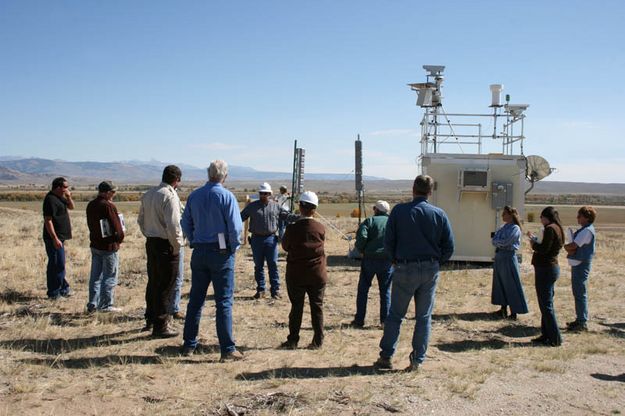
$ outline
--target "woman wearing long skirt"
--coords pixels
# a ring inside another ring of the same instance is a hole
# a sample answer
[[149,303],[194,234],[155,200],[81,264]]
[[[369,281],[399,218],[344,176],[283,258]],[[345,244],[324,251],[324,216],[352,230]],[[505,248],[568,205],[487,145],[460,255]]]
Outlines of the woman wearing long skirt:
[[522,231],[518,211],[514,208],[505,205],[502,214],[503,225],[493,236],[492,243],[496,248],[495,261],[493,271],[493,277],[491,303],[495,305],[500,305],[501,309],[494,314],[503,318],[508,317],[507,307],[510,309],[509,319],[517,320],[517,314],[528,314],[528,308],[520,276],[520,271],[516,251],[520,248]]
[[539,243],[534,235],[528,232],[534,254],[531,260],[535,270],[535,284],[538,301],[541,312],[541,335],[531,341],[535,343],[551,346],[561,346],[562,340],[556,317],[553,300],[555,283],[559,276],[560,271],[557,257],[564,243],[564,233],[557,210],[550,206],[542,211],[540,218],[544,227],[543,240]]

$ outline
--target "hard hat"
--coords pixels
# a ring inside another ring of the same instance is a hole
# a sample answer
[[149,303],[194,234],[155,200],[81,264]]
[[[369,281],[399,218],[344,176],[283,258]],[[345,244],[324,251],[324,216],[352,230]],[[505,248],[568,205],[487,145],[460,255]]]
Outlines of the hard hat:
[[286,186],[282,185],[281,185],[279,189],[280,189],[281,193],[282,191],[287,192],[288,190],[288,188]]
[[265,182],[260,185],[258,191],[260,193],[272,193],[272,190],[270,184]]
[[379,211],[383,213],[388,213],[390,209],[390,207],[389,203],[383,200],[379,200],[375,203],[374,207]]
[[299,202],[305,202],[313,205],[317,207],[319,203],[317,195],[314,192],[310,191],[305,191],[300,195]]

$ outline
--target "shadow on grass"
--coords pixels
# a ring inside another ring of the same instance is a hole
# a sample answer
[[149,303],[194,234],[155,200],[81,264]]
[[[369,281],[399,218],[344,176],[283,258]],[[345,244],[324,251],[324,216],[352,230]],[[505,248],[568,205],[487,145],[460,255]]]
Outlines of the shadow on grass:
[[[181,343],[180,345],[167,345],[159,347],[155,349],[155,353],[159,355],[159,356],[174,357],[180,356],[182,347]],[[219,353],[220,349],[219,345],[207,345],[199,344],[195,351],[194,356],[206,354],[212,354]]]
[[20,292],[13,289],[7,289],[4,291],[0,292],[0,302],[3,302],[7,304],[22,303],[30,302],[34,300],[44,299],[36,296],[29,292]]
[[126,344],[134,341],[145,340],[145,336],[140,336],[124,339],[118,338],[131,334],[136,334],[139,330],[130,330],[110,334],[98,335],[90,337],[66,339],[59,338],[51,339],[28,339],[6,340],[0,341],[0,348],[28,351],[45,354],[56,355],[92,347]]
[[360,268],[360,260],[355,259],[351,259],[346,256],[334,255],[330,255],[326,257],[328,267],[348,267],[350,271],[353,268]]
[[466,321],[490,321],[503,320],[501,317],[494,313],[490,312],[471,312],[467,313],[438,314],[432,314],[432,320],[435,321],[457,320]]
[[598,324],[608,328],[608,333],[611,335],[621,338],[625,338],[625,323],[601,323],[601,322]]
[[536,327],[532,326],[520,325],[509,325],[501,328],[495,331],[496,332],[509,337],[516,338],[530,337],[535,335],[540,334],[540,329]]
[[590,375],[592,377],[599,380],[606,381],[610,381],[625,382],[625,373],[620,374],[615,376],[606,374],[596,373],[594,373]]
[[122,365],[123,366],[133,364],[151,365],[163,363],[162,357],[156,356],[117,355],[116,355],[106,355],[108,356],[96,357],[72,358],[67,359],[45,358],[37,358],[20,360],[25,364],[40,365],[53,368],[66,369],[85,369],[95,367],[109,367]]
[[513,347],[532,346],[531,342],[519,342],[511,343],[495,339],[490,339],[486,340],[466,340],[447,343],[442,343],[434,345],[440,350],[453,353],[489,349],[502,349],[508,347]]
[[331,367],[323,368],[301,367],[285,367],[260,371],[261,372],[246,372],[239,374],[235,377],[236,380],[255,381],[269,379],[312,379],[330,377],[348,377],[360,375],[379,375],[399,372],[402,370],[391,370],[381,371],[376,369],[372,366],[361,366],[355,365],[350,367]]

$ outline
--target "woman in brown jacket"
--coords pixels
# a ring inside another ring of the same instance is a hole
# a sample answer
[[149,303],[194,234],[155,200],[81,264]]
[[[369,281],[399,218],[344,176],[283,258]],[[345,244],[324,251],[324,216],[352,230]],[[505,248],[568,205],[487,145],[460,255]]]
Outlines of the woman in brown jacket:
[[324,226],[313,218],[318,203],[318,199],[315,193],[308,191],[301,194],[299,202],[299,207],[302,217],[294,223],[287,226],[285,233],[282,239],[282,247],[288,253],[287,258],[286,281],[288,296],[291,303],[291,310],[289,316],[289,333],[287,340],[279,347],[287,349],[296,349],[298,344],[305,298],[308,293],[311,312],[311,319],[314,336],[312,341],[308,348],[317,349],[323,345],[323,300],[327,280],[326,259],[324,250],[325,232]]
[[559,346],[563,342],[558,326],[553,302],[555,281],[559,278],[560,270],[557,257],[564,244],[564,234],[559,215],[556,209],[550,206],[542,211],[540,218],[544,228],[542,241],[538,242],[536,236],[528,232],[533,251],[532,264],[535,270],[535,283],[538,301],[541,312],[541,335],[531,341],[535,343],[551,346]]

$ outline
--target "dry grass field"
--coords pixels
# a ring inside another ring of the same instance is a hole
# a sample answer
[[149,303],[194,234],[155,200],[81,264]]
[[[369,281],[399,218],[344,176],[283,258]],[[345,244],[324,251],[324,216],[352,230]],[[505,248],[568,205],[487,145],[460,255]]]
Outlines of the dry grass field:
[[[327,250],[330,280],[326,293],[326,339],[323,349],[284,351],[276,348],[287,336],[289,300],[254,300],[253,262],[247,245],[237,254],[234,329],[239,349],[245,353],[245,361],[219,364],[212,297],[207,300],[200,331],[201,347],[199,353],[186,359],[178,355],[181,338],[157,341],[139,329],[143,326],[144,291],[146,282],[144,244],[133,209],[123,207],[129,232],[120,252],[121,273],[115,297],[123,313],[85,315],[90,257],[84,212],[80,207],[72,215],[75,238],[67,243],[68,279],[76,294],[67,300],[52,302],[45,298],[45,253],[41,239],[42,219],[38,209],[0,208],[0,381],[0,415],[82,415],[115,414],[266,415],[475,414],[620,414],[625,412],[625,274],[622,267],[625,254],[625,208],[612,208],[609,221],[599,208],[597,252],[590,280],[590,331],[582,334],[563,333],[565,343],[559,348],[533,347],[530,342],[540,322],[527,243],[523,248],[522,277],[531,312],[515,321],[494,320],[489,313],[497,309],[490,304],[491,269],[454,264],[441,273],[428,356],[419,373],[376,372],[371,365],[377,356],[381,331],[377,326],[378,293],[376,285],[371,289],[366,329],[360,330],[346,327],[353,317],[359,264],[344,257],[349,244],[329,229]],[[561,327],[575,316],[570,284],[570,269],[562,257],[562,272],[556,288],[555,305]],[[414,320],[405,320],[395,363],[399,369],[407,365]],[[355,229],[355,219],[335,217],[329,210],[324,213],[344,232]],[[312,337],[309,316],[304,317],[302,346]],[[188,250],[183,302],[185,309],[190,277]],[[566,224],[572,225],[572,219],[564,215]],[[280,269],[283,274],[285,264],[281,256]],[[536,223],[526,227],[535,231]]]

